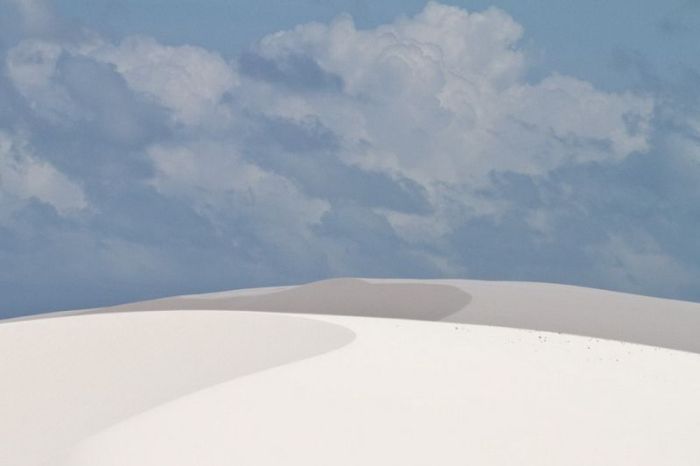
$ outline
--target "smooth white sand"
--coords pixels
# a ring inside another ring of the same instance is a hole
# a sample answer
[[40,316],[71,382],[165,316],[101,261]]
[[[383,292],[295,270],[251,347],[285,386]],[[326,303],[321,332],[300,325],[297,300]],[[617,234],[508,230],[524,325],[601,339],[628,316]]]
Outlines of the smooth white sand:
[[[700,465],[700,355],[602,339],[488,326],[519,327],[581,334],[700,352],[698,344],[700,305],[558,285],[454,280],[335,280],[297,287],[249,290],[158,300],[156,305],[175,310],[186,306],[267,309],[276,313],[187,310],[140,312],[154,307],[154,301],[122,307],[21,321],[0,322],[0,465],[24,466],[179,465],[449,465],[453,464],[510,465]],[[479,325],[326,315],[334,313],[399,317],[406,314],[417,319],[442,319]],[[307,309],[316,315],[279,314]]]
[[539,283],[482,281],[474,280],[410,280],[334,279],[293,287],[273,288],[177,297],[127,304],[88,312],[115,312],[163,309],[239,309],[278,312],[385,317],[478,324],[565,333],[624,341],[700,353],[700,304],[571,286]]
[[354,338],[353,333],[343,327],[321,321],[292,316],[209,311],[205,312],[160,312],[90,315],[0,324],[0,466],[21,466],[54,464],[55,458],[78,441],[115,423],[148,409],[192,392],[254,372],[319,354],[347,344]]
[[353,317],[317,317],[350,328],[358,337],[353,343],[338,350],[213,387],[138,415],[80,443],[62,466],[166,465],[171,466],[385,465],[538,465],[697,466],[700,462],[700,359],[697,355],[623,343],[502,328]]

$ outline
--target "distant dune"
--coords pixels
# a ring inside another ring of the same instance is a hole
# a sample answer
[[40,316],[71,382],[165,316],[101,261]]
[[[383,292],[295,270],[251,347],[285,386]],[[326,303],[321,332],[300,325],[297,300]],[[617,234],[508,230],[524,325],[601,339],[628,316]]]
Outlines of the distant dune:
[[273,312],[286,312],[414,319],[419,320],[442,320],[466,307],[472,299],[470,295],[458,287],[436,283],[420,283],[384,282],[372,283],[366,280],[348,278],[326,280],[280,290],[275,290],[269,293],[239,294],[224,296],[216,294],[212,296],[203,295],[196,297],[177,297],[116,306],[107,309],[111,311],[135,311],[159,309],[201,309],[204,304],[211,309],[240,309]]
[[247,290],[170,298],[101,309],[56,314],[0,323],[0,464],[16,466],[232,465],[540,465],[700,465],[700,353],[700,306],[696,304],[560,285],[514,282],[336,279],[295,287]]
[[296,287],[260,289],[177,297],[133,303],[85,312],[112,312],[181,309],[219,309],[397,318],[487,325],[557,332],[637,343],[700,353],[700,304],[564,285],[535,283],[464,280],[387,280],[346,278],[326,280]]

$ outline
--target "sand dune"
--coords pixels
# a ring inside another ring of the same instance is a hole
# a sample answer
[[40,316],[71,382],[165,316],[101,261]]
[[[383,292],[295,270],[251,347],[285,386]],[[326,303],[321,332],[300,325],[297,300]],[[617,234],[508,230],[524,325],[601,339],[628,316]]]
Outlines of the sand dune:
[[164,309],[240,309],[270,312],[291,312],[317,314],[368,316],[490,325],[564,333],[630,342],[700,353],[700,304],[641,296],[572,286],[536,283],[479,281],[473,280],[388,280],[334,279],[293,287],[262,289],[169,298],[122,305],[88,312],[138,311]]
[[444,320],[456,322],[532,329],[595,337],[700,353],[700,304],[696,303],[648,297],[573,286],[537,283],[473,281],[454,281],[455,286],[461,286],[473,296],[472,304]]
[[0,456],[0,465],[16,466],[43,465],[83,438],[152,407],[206,387],[265,369],[323,353],[347,344],[354,338],[353,332],[334,324],[292,316],[209,311],[205,312],[156,312],[78,316],[59,319],[44,319],[0,324]]
[[226,383],[161,406],[107,429],[77,445],[62,466],[166,465],[171,466],[207,465],[212,466],[344,465],[461,466],[468,463],[489,466],[546,465],[695,466],[700,463],[700,403],[700,356],[604,340],[479,326],[352,317],[316,317],[352,329],[358,339],[339,350]]
[[700,465],[700,403],[700,338],[700,305],[561,285],[455,280],[403,280],[339,279],[295,287],[247,290],[170,298],[102,309],[53,314],[25,320],[0,322],[0,464],[18,466],[231,465],[460,465],[464,464],[499,465]]
[[200,309],[204,306],[213,309],[240,309],[270,312],[286,312],[312,314],[324,314],[398,318],[421,320],[441,320],[462,309],[470,303],[471,296],[458,287],[436,283],[404,283],[400,282],[382,283],[371,283],[366,280],[348,278],[326,280],[280,290],[274,288],[268,294],[259,289],[256,293],[224,296],[219,295],[195,297],[189,296],[148,301],[105,308],[104,311],[133,311],[163,309]]

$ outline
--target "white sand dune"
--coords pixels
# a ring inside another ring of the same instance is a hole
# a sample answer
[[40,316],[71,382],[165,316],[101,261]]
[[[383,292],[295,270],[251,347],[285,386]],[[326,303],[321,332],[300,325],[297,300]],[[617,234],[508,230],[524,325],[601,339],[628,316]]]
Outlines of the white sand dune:
[[295,287],[288,287],[283,289],[273,288],[268,293],[259,288],[251,293],[242,293],[221,296],[221,294],[177,297],[116,306],[105,309],[111,311],[134,311],[164,309],[200,309],[204,306],[214,309],[239,309],[278,312],[316,314],[351,315],[374,317],[385,317],[424,320],[441,320],[462,309],[469,304],[471,297],[459,287],[437,283],[418,282],[410,283],[399,282],[373,283],[366,280],[348,278],[326,280]]
[[[362,280],[342,279],[295,287],[249,290],[172,298],[101,310],[0,323],[0,368],[0,464],[18,466],[231,465],[512,465],[700,465],[700,347],[693,336],[700,336],[700,305],[559,285],[451,280]],[[208,308],[249,310],[233,312],[195,310]]]
[[219,309],[383,317],[452,322],[519,328],[571,334],[624,341],[700,353],[700,304],[564,285],[536,283],[465,280],[385,280],[333,279],[295,287],[261,289],[178,297],[127,304],[87,312],[114,312],[177,309]]
[[268,368],[316,355],[347,344],[355,337],[349,329],[329,323],[293,316],[208,311],[204,312],[155,312],[76,316],[57,319],[40,319],[0,324],[0,465],[16,466],[52,464],[56,457],[80,440],[115,423],[148,409],[192,392]]
[[322,317],[324,321],[346,326],[359,336],[352,344],[321,356],[273,369],[205,390],[141,414],[83,441],[65,461],[65,466],[167,465],[398,465],[586,465],[700,465],[700,402],[700,358],[695,355],[622,343],[509,329],[351,317]]

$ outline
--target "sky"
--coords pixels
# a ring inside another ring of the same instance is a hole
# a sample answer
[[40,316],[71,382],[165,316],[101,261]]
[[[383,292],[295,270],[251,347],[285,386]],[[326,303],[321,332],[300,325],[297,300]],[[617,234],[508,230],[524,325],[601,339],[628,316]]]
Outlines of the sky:
[[340,276],[491,279],[557,282],[700,302],[700,7],[700,1],[523,1],[209,0],[0,0],[0,318],[66,309],[94,307],[168,295],[295,283]]

